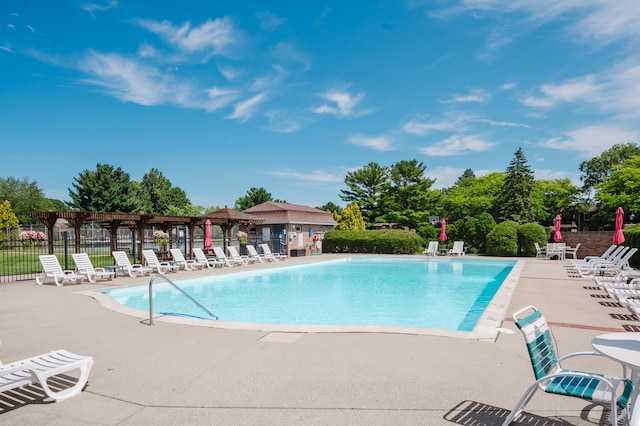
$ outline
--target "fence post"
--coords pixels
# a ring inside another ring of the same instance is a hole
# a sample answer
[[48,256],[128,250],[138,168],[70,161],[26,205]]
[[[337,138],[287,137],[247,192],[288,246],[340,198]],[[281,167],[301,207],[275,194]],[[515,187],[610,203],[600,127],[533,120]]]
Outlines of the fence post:
[[135,229],[133,229],[131,230],[132,234],[132,255],[135,263],[137,258],[136,255],[136,248],[137,246],[136,241],[137,237],[137,233]]
[[63,233],[64,249],[64,268],[65,270],[69,269],[68,264],[68,231],[64,231]]

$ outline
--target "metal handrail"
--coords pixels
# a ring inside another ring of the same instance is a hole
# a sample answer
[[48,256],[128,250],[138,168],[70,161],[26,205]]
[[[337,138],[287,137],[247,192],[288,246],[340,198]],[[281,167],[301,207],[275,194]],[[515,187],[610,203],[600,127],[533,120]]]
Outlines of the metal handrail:
[[167,277],[163,274],[157,274],[150,278],[149,285],[149,326],[153,326],[153,315],[152,304],[153,306],[152,297],[152,285],[156,278],[160,277],[189,299],[197,306],[206,312],[210,316],[218,321],[218,317],[212,313],[206,308],[192,297],[180,288],[173,282]]

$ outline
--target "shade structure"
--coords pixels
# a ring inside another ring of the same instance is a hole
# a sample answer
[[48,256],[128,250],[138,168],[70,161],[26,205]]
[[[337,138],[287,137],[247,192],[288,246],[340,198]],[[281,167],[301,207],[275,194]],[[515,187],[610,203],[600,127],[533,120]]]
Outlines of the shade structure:
[[205,223],[205,231],[204,248],[209,250],[212,246],[211,233],[211,222],[208,218]]
[[622,208],[618,207],[616,211],[615,228],[613,238],[613,243],[617,245],[622,244],[625,240],[624,233],[623,235],[622,229],[624,221],[624,212]]
[[241,225],[250,226],[261,223],[265,220],[254,215],[250,215],[237,210],[231,209],[226,206],[225,207],[203,215],[213,224],[216,224],[220,226],[223,232],[223,249],[226,253],[227,244],[230,237],[230,232],[233,227],[237,225]]
[[442,219],[441,224],[441,231],[439,236],[439,240],[441,241],[445,241],[447,240],[446,229],[446,220],[444,219]]
[[562,235],[560,231],[561,227],[561,217],[558,213],[554,221],[555,229],[553,237],[554,242],[558,242],[562,240]]

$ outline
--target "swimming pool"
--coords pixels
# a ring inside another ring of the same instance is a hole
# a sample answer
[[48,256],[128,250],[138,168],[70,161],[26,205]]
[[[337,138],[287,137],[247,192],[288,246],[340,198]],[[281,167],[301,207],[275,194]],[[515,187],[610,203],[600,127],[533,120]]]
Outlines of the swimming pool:
[[[428,258],[416,256],[372,256],[368,257],[351,257],[308,264],[265,269],[258,269],[174,281],[186,292],[225,322],[314,326],[372,326],[421,328],[471,332],[516,262],[512,260],[499,260],[475,258]],[[206,318],[202,311],[168,284],[157,280],[153,286],[153,306],[156,313]],[[148,284],[135,286],[108,289],[101,291],[124,306],[149,312]]]

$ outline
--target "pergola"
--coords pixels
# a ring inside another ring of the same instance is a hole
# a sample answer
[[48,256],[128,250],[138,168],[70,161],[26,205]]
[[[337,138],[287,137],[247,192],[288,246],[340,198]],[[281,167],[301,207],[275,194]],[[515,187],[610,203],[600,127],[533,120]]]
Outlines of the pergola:
[[[47,229],[48,252],[54,254],[53,240],[54,236],[54,225],[58,219],[64,219],[73,227],[75,235],[75,252],[80,252],[80,234],[81,226],[86,222],[96,222],[109,230],[112,251],[117,250],[117,228],[126,227],[136,231],[137,237],[137,252],[142,253],[144,241],[144,231],[146,227],[154,226],[166,232],[171,233],[173,227],[181,225],[187,227],[189,238],[189,254],[193,249],[194,230],[197,225],[203,227],[206,220],[210,219],[213,224],[220,225],[223,229],[227,229],[231,220],[236,218],[217,217],[208,215],[202,216],[173,216],[148,214],[108,213],[81,211],[76,210],[72,211],[60,211],[32,212],[30,216],[43,222]],[[251,217],[252,223],[261,223],[262,220]],[[243,220],[235,223],[244,224]]]

